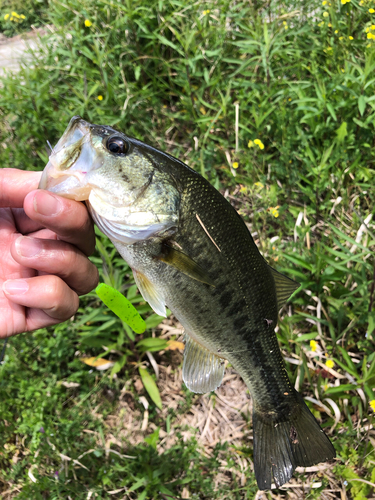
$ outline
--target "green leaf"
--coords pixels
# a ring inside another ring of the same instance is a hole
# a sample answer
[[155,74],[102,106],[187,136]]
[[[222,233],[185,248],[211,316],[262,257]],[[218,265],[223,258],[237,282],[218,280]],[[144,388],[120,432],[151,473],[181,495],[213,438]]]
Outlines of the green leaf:
[[125,364],[127,360],[127,355],[123,355],[119,360],[117,360],[112,368],[110,375],[111,379],[113,376],[113,375],[119,372]]
[[155,382],[152,377],[145,368],[139,367],[139,373],[141,377],[142,382],[145,388],[152,400],[159,409],[162,409],[162,404],[160,394],[157,386]]
[[153,314],[147,318],[145,322],[146,328],[153,328],[159,325],[165,318],[162,316],[155,314]]
[[95,290],[100,299],[123,321],[127,324],[137,333],[143,333],[146,329],[146,324],[132,304],[120,292],[109,286],[103,283],[100,283]]
[[314,339],[318,336],[318,332],[311,332],[313,333],[304,334],[300,336],[293,340],[296,342],[302,342]]
[[158,426],[155,431],[151,434],[148,436],[144,438],[144,441],[150,445],[150,446],[156,450],[158,441],[159,441],[159,433],[160,429]]
[[330,103],[327,103],[327,108],[332,117],[335,121],[337,121],[337,117],[333,107]]
[[340,143],[342,143],[347,135],[348,135],[347,128],[347,122],[343,122],[340,126],[336,131],[337,137],[337,141]]
[[337,394],[342,393],[346,391],[355,390],[359,387],[358,386],[354,384],[342,384],[342,385],[335,387],[329,387],[325,392],[325,394]]
[[168,345],[167,340],[162,339],[158,338],[145,338],[147,339],[143,339],[136,344],[138,348],[139,347],[143,348],[144,351],[151,351],[149,352],[159,351],[165,349]]
[[364,96],[362,94],[358,99],[358,106],[361,116],[363,116],[365,109],[366,105],[366,101]]

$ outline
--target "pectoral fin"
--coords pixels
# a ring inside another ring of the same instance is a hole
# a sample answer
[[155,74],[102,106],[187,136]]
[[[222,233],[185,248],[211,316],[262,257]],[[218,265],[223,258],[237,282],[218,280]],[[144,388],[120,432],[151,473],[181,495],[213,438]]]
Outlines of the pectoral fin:
[[225,367],[224,359],[220,358],[194,340],[185,331],[185,343],[183,369],[183,380],[188,389],[196,393],[206,393],[214,390],[220,385],[224,375]]
[[209,277],[205,270],[186,254],[164,243],[162,252],[157,258],[163,262],[174,267],[186,275],[196,280],[207,284],[215,287],[213,280]]
[[138,288],[140,292],[143,297],[149,304],[156,313],[161,316],[167,317],[165,303],[164,305],[164,300],[154,286],[146,276],[139,272],[133,269],[133,274]]
[[293,280],[280,273],[271,267],[269,266],[273,276],[275,283],[277,299],[277,305],[279,310],[285,304],[293,292],[299,288],[300,284]]

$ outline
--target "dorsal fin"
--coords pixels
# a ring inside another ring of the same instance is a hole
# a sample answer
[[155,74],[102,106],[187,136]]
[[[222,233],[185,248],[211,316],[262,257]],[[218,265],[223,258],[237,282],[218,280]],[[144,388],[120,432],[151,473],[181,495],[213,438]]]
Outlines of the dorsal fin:
[[164,300],[154,286],[147,277],[143,274],[133,269],[133,273],[135,280],[140,292],[143,297],[149,304],[156,313],[161,316],[167,317],[166,309],[165,305]]
[[280,273],[274,269],[270,265],[269,267],[273,276],[275,283],[278,309],[281,309],[293,292],[299,288],[300,284],[293,280]]
[[183,367],[183,380],[188,389],[196,393],[206,393],[214,390],[220,386],[224,374],[225,366],[225,361],[207,349],[191,338],[189,334],[185,332],[185,343]]
[[207,284],[215,287],[213,280],[209,277],[205,270],[192,259],[187,255],[181,251],[174,248],[167,244],[163,244],[162,252],[157,258],[163,262],[174,267],[186,275],[196,280]]

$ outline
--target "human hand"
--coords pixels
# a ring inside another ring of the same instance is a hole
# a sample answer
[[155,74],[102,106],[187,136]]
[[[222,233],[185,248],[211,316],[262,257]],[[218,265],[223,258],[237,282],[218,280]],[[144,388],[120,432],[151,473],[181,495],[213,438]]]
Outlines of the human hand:
[[98,270],[86,257],[94,252],[95,238],[92,222],[85,207],[82,203],[62,198],[43,190],[36,190],[41,176],[41,172],[28,172],[15,169],[0,169],[0,338],[4,338],[20,333],[56,324],[68,319],[77,312],[79,301],[78,296],[90,292],[98,284]]

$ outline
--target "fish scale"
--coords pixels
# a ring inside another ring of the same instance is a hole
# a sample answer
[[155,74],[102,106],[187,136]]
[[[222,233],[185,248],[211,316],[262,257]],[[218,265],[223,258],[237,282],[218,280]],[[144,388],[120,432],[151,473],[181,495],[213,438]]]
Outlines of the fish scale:
[[253,399],[253,454],[255,474],[259,489],[269,489],[274,482],[278,487],[289,480],[297,466],[309,466],[335,457],[335,450],[301,397],[289,381],[275,332],[278,311],[298,285],[269,266],[261,255],[242,219],[228,201],[201,176],[179,160],[107,126],[92,125],[75,116],[52,152],[39,186],[60,195],[86,202],[95,223],[112,241],[119,252],[132,268],[137,285],[144,298],[158,314],[165,315],[167,305],[184,327],[186,343],[183,366],[183,380],[189,389],[196,392],[208,392],[219,387],[224,374],[224,360],[229,361],[245,381]]

